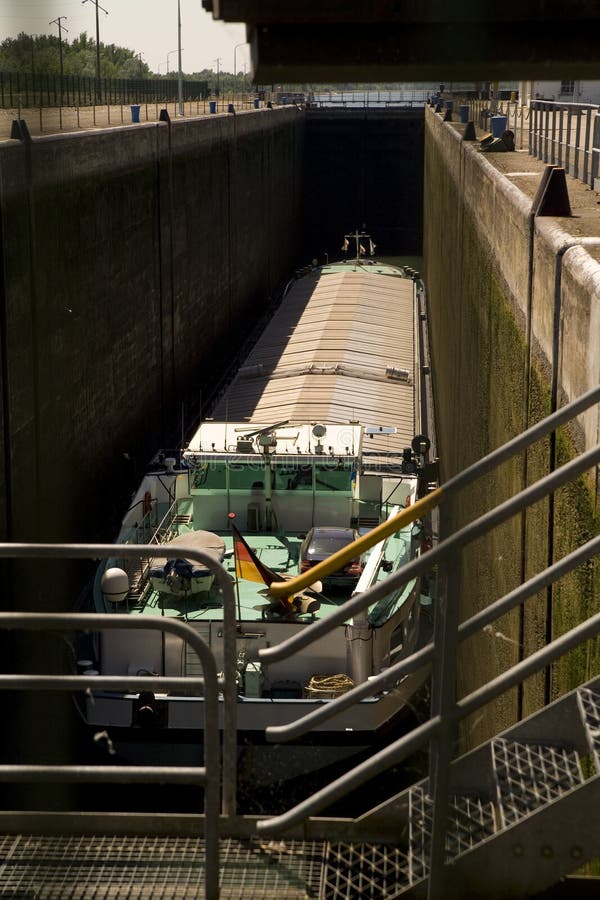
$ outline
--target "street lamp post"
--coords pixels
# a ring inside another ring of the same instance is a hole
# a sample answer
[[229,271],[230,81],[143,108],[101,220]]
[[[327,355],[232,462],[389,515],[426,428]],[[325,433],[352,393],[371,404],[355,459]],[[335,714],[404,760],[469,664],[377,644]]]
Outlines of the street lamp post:
[[246,42],[242,42],[235,45],[234,50],[234,59],[233,66],[234,72],[233,70],[234,80],[234,85],[236,85],[237,73],[236,61],[236,57],[237,49],[242,46],[246,46],[245,45]]
[[213,61],[215,61],[217,66],[216,79],[216,96],[219,97],[220,95],[220,90],[219,71],[219,67],[221,60],[220,58],[217,58]]
[[237,49],[242,46],[245,46],[246,42],[242,42],[235,45],[234,50],[234,62],[233,60],[234,73],[233,71],[234,76],[237,76],[236,59],[236,57]]
[[170,51],[167,54],[167,60],[166,58],[167,67],[166,71],[168,76],[169,72],[169,57],[174,53],[178,52],[178,48],[174,50]]
[[36,34],[31,34],[29,35],[31,42],[31,78],[32,92],[33,104],[35,107],[35,44],[36,38],[40,35]]

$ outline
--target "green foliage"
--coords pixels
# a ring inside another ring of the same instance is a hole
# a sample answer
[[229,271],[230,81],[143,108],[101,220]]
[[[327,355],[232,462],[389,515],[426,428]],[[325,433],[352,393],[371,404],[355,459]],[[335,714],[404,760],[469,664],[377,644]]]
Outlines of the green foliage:
[[[60,74],[60,54],[61,48],[58,35],[44,35],[34,36],[21,33],[15,38],[7,38],[0,45],[0,71],[43,74]],[[106,45],[100,42],[100,77],[105,78],[146,78],[151,75],[148,65],[132,51],[114,44]],[[65,75],[96,76],[96,41],[83,32],[70,43],[65,37],[62,42],[63,71]]]
[[[58,35],[30,35],[23,32],[15,38],[6,38],[0,45],[0,71],[52,75],[60,75],[60,43]],[[142,58],[131,50],[114,44],[106,45],[101,41],[99,46],[100,52],[100,78],[128,79],[149,78],[174,79],[176,72],[152,72]],[[85,32],[69,41],[65,33],[62,40],[63,71],[65,75],[94,77],[96,73],[96,41]],[[253,90],[255,86],[250,76],[240,69],[237,73],[204,69],[197,72],[182,74],[185,79],[207,82],[211,95],[239,93]],[[394,90],[398,84],[287,84],[268,84],[261,87],[267,90],[311,93],[325,92]]]

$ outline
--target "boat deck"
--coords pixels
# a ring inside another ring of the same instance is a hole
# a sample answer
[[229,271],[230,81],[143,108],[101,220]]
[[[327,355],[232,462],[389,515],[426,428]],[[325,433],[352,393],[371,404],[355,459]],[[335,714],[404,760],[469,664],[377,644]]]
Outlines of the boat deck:
[[[214,585],[209,592],[177,596],[158,592],[149,585],[141,600],[128,608],[131,613],[146,615],[166,615],[191,620],[218,620],[222,614],[222,599],[218,589]],[[261,562],[274,571],[290,577],[297,575],[299,571],[298,562],[303,535],[267,533],[245,534],[246,540]],[[266,586],[262,583],[238,578],[236,585],[236,599],[238,603],[240,619],[246,620],[269,615],[271,607],[265,596]],[[353,587],[324,587],[319,596],[321,606],[314,614],[296,614],[295,619],[309,621],[314,618],[322,618],[349,598]],[[396,568],[399,561],[408,558],[410,547],[410,529],[405,529],[388,542],[385,558]],[[235,559],[233,553],[233,540],[231,532],[216,532],[226,543],[226,555],[222,565],[235,581]],[[188,524],[179,525],[178,534],[183,535],[189,530]],[[377,580],[386,576],[386,571],[379,570]],[[363,557],[364,563],[368,559],[369,551]]]

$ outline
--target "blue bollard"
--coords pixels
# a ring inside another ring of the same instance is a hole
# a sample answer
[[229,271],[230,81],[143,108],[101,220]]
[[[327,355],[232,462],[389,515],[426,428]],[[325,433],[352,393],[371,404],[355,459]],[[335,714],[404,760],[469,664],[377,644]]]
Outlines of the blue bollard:
[[211,114],[215,114],[216,112],[216,101],[209,101],[209,110]]
[[493,137],[497,138],[501,138],[507,128],[507,117],[500,115],[495,115],[491,117],[491,132]]
[[259,98],[254,98],[253,104],[254,102],[254,108],[257,109],[259,108]]
[[131,105],[131,111],[132,123],[140,123],[140,105],[135,105]]

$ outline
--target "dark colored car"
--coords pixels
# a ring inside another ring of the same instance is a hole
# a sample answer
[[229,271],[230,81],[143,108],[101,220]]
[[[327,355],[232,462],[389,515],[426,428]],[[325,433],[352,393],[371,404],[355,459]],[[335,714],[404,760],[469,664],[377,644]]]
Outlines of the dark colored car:
[[[300,571],[304,572],[359,538],[359,532],[353,528],[334,526],[318,526],[311,529],[303,540],[300,550]],[[351,586],[356,584],[363,570],[363,565],[360,557],[352,560],[341,569],[322,579],[324,584],[330,586]]]

